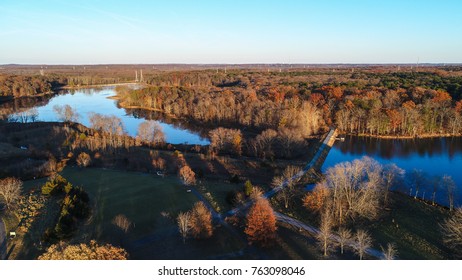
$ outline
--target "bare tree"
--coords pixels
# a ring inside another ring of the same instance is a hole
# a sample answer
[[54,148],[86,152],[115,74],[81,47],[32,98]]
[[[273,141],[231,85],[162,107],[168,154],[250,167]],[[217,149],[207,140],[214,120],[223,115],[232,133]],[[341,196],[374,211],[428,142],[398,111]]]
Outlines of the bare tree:
[[330,190],[328,203],[332,208],[332,215],[339,225],[343,224],[347,218],[354,219],[359,217],[369,219],[375,219],[378,215],[381,201],[380,196],[383,190],[383,181],[380,176],[382,170],[381,165],[372,159],[364,157],[362,159],[338,164],[333,167],[328,169],[324,181],[320,183],[326,186]]
[[327,257],[329,252],[332,250],[333,243],[332,240],[332,232],[333,220],[331,214],[327,211],[325,211],[321,216],[321,223],[319,228],[319,232],[317,233],[316,238],[323,252],[324,257]]
[[454,199],[456,187],[454,182],[451,176],[445,175],[444,175],[442,179],[442,183],[445,188],[446,188],[447,192],[448,200],[450,211],[453,211],[454,209]]
[[444,236],[444,242],[454,249],[462,248],[462,208],[457,208],[449,218],[447,218],[441,226]]
[[350,230],[342,227],[338,231],[338,239],[337,239],[340,249],[342,255],[344,252],[345,245],[347,245],[352,242],[352,237],[353,239],[352,233]]
[[289,165],[284,169],[283,174],[284,179],[287,180],[287,187],[292,188],[300,179],[300,177],[298,176],[301,170],[301,168],[297,166],[295,166]]
[[68,104],[62,106],[58,105],[54,105],[53,107],[53,111],[57,114],[58,118],[59,119],[64,122],[77,122],[80,117],[76,110],[69,105],[66,105]]
[[180,212],[177,218],[177,222],[179,229],[179,231],[183,239],[183,243],[185,243],[185,241],[191,229],[190,220],[191,220],[191,216],[189,212]]
[[23,182],[20,180],[16,178],[10,177],[11,178],[7,178],[0,180],[0,196],[2,196],[5,203],[6,209],[10,210],[16,206],[21,196]]
[[108,133],[112,135],[116,135],[121,136],[125,134],[125,127],[123,121],[119,118],[114,115],[105,116],[100,114],[91,112],[91,113],[87,114],[89,115],[90,127],[94,129],[102,131]]
[[[276,198],[283,202],[286,209],[289,207],[289,204],[291,197],[294,195],[288,187],[283,187],[278,193]],[[283,184],[285,181],[284,177],[280,176],[275,176],[272,181],[272,187],[275,188],[280,188]]]
[[130,229],[132,225],[132,223],[125,215],[121,214],[118,215],[113,218],[112,223],[113,224],[119,228],[125,233],[127,233]]
[[353,245],[353,247],[356,253],[360,258],[360,260],[362,260],[366,252],[372,245],[372,239],[367,231],[363,230],[358,230],[356,233],[356,237],[355,242]]
[[137,134],[141,139],[141,140],[146,142],[150,144],[151,145],[159,145],[165,143],[165,135],[161,126],[159,122],[151,120],[150,120],[142,122],[139,126]]
[[384,260],[392,260],[396,259],[398,253],[396,248],[395,244],[391,243],[388,243],[386,248],[381,247],[383,255]]
[[264,158],[268,157],[269,158],[273,156],[274,155],[273,146],[275,142],[277,137],[277,133],[276,131],[271,129],[267,129],[255,137],[254,141],[253,142],[255,146],[255,150],[256,156],[260,156],[260,157]]
[[37,120],[38,116],[38,112],[36,108],[34,108],[21,112],[19,112],[15,114],[13,114],[13,118],[22,123],[34,122]]
[[84,152],[83,152],[79,154],[76,160],[78,166],[82,167],[86,167],[91,163],[91,159],[90,155]]
[[410,191],[410,195],[412,195],[412,193],[413,189],[415,193],[414,198],[415,199],[417,199],[420,189],[423,188],[423,187],[425,183],[425,176],[422,170],[418,169],[414,169],[410,172],[409,177],[409,179],[411,187]]
[[284,202],[284,205],[286,209],[289,207],[289,203],[294,194],[293,193],[293,188],[296,182],[298,182],[300,178],[297,176],[301,170],[301,167],[291,166],[287,166],[283,172],[282,176],[276,176],[273,178],[272,185],[273,188],[283,188],[279,192],[277,197]]
[[256,201],[261,198],[262,198],[264,194],[263,190],[259,187],[257,186],[253,186],[252,190],[250,194],[250,198],[255,201]]
[[388,203],[388,196],[390,189],[397,180],[398,179],[403,177],[405,173],[405,171],[397,166],[396,164],[392,163],[384,166],[383,171],[383,177],[385,189],[384,192],[384,202],[386,206]]

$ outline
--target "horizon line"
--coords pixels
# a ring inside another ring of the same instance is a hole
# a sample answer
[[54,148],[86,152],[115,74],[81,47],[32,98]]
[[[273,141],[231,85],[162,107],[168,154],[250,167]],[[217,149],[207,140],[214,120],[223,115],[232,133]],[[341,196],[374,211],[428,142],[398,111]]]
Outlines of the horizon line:
[[0,64],[0,66],[72,66],[76,65],[87,66],[122,65],[159,65],[166,66],[170,65],[211,66],[235,66],[256,65],[279,66],[289,66],[293,65],[304,66],[308,66],[315,65],[313,66],[332,65],[359,65],[363,66],[372,65],[381,65],[385,66],[390,65],[416,65],[420,66],[429,65],[452,65],[450,66],[458,65],[462,65],[462,62],[393,62],[379,63],[381,62],[370,62],[366,63],[362,62],[354,63],[356,62],[350,62],[346,63],[342,62],[336,63],[337,62],[321,63],[304,63],[300,62],[290,63],[281,63],[277,62],[271,63],[185,63],[169,62],[167,63],[6,63]]

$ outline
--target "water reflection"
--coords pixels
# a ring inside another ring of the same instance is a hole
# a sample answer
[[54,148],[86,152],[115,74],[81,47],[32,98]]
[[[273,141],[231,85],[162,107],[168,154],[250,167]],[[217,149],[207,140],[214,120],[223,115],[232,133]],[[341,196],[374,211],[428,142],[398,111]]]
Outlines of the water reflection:
[[[446,174],[452,177],[457,185],[456,198],[457,204],[460,205],[462,201],[462,137],[422,138],[424,139],[380,139],[368,137],[363,137],[347,136],[344,142],[337,141],[329,153],[323,166],[324,171],[328,168],[340,162],[349,161],[360,158],[364,156],[369,156],[383,164],[394,163],[405,170],[408,175],[412,170],[417,169],[423,171],[428,179],[427,188],[432,188],[431,179],[435,176],[442,176]],[[438,201],[443,204],[447,204],[447,195],[441,191],[438,195]]]
[[401,158],[403,159],[417,155],[424,157],[426,156],[431,157],[435,156],[446,155],[451,159],[458,154],[462,153],[462,137],[457,137],[410,139],[380,139],[368,137],[363,137],[347,136],[344,142],[337,142],[334,147],[339,150],[344,154],[377,156],[383,159]]
[[22,98],[9,101],[0,104],[0,116],[4,119],[10,118],[12,114],[17,114],[35,108],[38,114],[37,117],[38,121],[58,121],[57,117],[53,109],[54,105],[69,105],[75,109],[79,113],[80,117],[79,122],[89,127],[89,118],[88,114],[92,112],[104,115],[114,115],[122,120],[129,135],[135,136],[140,123],[147,119],[158,120],[163,128],[168,143],[177,144],[183,143],[205,145],[209,143],[207,139],[201,135],[205,136],[205,132],[198,132],[192,131],[190,127],[178,120],[170,118],[158,112],[142,110],[124,109],[117,106],[117,100],[107,98],[115,95],[114,87],[105,87],[103,88],[92,88],[73,90],[64,90],[53,96],[47,96],[32,98]]

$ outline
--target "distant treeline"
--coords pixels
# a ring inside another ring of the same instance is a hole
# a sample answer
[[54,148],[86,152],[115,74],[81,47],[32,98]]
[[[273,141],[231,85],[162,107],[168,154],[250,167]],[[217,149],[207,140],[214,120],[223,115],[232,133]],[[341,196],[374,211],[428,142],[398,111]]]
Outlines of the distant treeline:
[[147,77],[145,82],[150,86],[140,89],[118,89],[122,107],[139,107],[151,109],[215,126],[252,128],[259,132],[269,129],[279,132],[289,129],[295,137],[305,137],[326,129],[331,125],[335,125],[342,131],[347,133],[383,136],[411,136],[451,134],[458,135],[462,132],[462,71],[446,71],[441,68],[426,72],[395,72],[355,70],[337,72],[317,71],[270,72],[260,71],[234,71],[227,74],[209,71],[183,72],[169,72]]
[[0,96],[7,97],[17,97],[34,96],[39,94],[48,93],[54,89],[67,83],[66,79],[56,76],[45,77],[40,75],[34,76],[12,75],[0,75]]

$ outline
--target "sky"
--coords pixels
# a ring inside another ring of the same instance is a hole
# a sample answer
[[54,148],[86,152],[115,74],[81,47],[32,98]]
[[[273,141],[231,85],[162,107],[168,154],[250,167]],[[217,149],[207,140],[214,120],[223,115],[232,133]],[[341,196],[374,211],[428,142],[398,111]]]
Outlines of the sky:
[[205,1],[129,0],[125,1],[111,0],[66,1],[62,0],[0,0],[0,64],[90,64],[135,63],[231,63],[307,63],[462,63],[462,1],[456,0],[415,1],[409,0],[351,0],[299,1],[283,0],[279,1],[223,0]]

